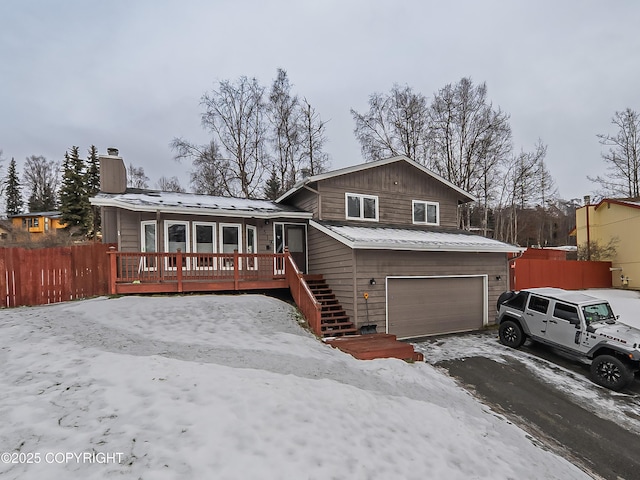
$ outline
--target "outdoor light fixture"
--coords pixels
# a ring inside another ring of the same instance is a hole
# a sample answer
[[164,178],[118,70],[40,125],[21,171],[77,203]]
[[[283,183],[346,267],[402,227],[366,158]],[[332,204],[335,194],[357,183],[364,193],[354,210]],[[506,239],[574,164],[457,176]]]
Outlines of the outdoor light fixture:
[[376,285],[376,280],[373,278],[371,278],[369,282],[370,285]]
[[267,219],[265,219],[264,223],[265,225],[269,225],[269,220]]

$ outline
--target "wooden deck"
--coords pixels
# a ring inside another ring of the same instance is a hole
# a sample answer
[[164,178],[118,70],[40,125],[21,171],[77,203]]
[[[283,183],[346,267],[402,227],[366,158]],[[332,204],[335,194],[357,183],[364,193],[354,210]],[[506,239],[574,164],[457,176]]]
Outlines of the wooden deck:
[[396,358],[408,361],[423,361],[425,357],[420,353],[415,351],[411,344],[398,341],[394,334],[374,334],[347,336],[330,339],[326,339],[325,342],[332,346],[361,360],[368,360],[382,358]]

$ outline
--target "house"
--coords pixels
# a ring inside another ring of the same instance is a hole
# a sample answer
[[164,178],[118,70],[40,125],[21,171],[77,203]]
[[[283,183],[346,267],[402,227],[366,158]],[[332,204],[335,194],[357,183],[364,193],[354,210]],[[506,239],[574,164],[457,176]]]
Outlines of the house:
[[60,211],[48,211],[46,212],[35,212],[11,215],[8,216],[12,223],[14,229],[26,231],[31,234],[42,235],[49,233],[54,233],[59,229],[63,228],[66,226],[62,220],[62,215]]
[[640,289],[640,251],[637,240],[640,235],[640,199],[623,199],[605,198],[596,204],[591,204],[588,197],[584,206],[576,210],[576,227],[575,231],[578,247],[582,248],[590,254],[596,255],[595,249],[605,247],[610,244],[616,249],[611,258],[603,259],[612,261],[611,273],[612,277],[612,285],[627,288]]
[[[102,208],[103,242],[116,243],[118,252],[138,252],[129,265],[117,264],[118,271],[133,270],[133,276],[118,276],[137,287],[152,273],[162,269],[166,272],[180,271],[180,282],[186,277],[196,280],[201,265],[209,268],[210,279],[230,268],[235,268],[235,286],[239,277],[265,270],[277,279],[282,272],[282,260],[278,255],[289,255],[306,280],[303,290],[312,292],[324,315],[333,312],[336,325],[348,317],[349,332],[366,327],[405,338],[478,329],[493,321],[493,306],[499,294],[508,289],[509,267],[507,254],[519,252],[520,248],[457,229],[459,205],[475,200],[472,196],[407,157],[401,156],[346,168],[306,178],[275,201],[254,200],[127,189],[124,163],[116,150],[110,150],[108,155],[100,156],[101,193],[90,201]],[[275,256],[257,266],[250,263],[266,255]],[[170,257],[153,259],[146,252],[160,252]],[[163,277],[161,288],[168,288],[167,278]],[[322,333],[337,332],[336,327]]]

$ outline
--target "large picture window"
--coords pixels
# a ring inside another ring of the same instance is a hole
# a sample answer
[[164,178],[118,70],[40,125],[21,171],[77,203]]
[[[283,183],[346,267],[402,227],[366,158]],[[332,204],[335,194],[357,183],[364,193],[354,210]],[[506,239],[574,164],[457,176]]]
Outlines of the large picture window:
[[206,255],[215,253],[217,251],[216,238],[216,224],[208,222],[194,222],[193,227],[193,252],[201,255],[197,255],[194,259],[195,264],[194,267],[200,269],[212,269],[216,267],[216,263],[213,255]]
[[346,211],[346,218],[353,220],[378,221],[379,212],[378,203],[378,197],[376,196],[350,193],[345,193]]
[[241,225],[237,224],[220,224],[220,253],[231,254],[223,258],[221,268],[226,269],[232,269],[234,266],[233,254],[236,249],[238,253],[242,253],[241,232]]
[[[182,253],[187,253],[190,251],[189,240],[189,226],[188,222],[168,221],[165,224],[165,248],[166,252],[170,253],[177,252],[179,248]],[[167,258],[167,268],[171,269],[175,269],[177,265],[177,261],[175,255]],[[182,263],[183,268],[187,267],[187,260],[184,256]]]
[[439,205],[437,202],[419,201],[415,200],[412,202],[413,214],[413,224],[432,225],[439,225]]

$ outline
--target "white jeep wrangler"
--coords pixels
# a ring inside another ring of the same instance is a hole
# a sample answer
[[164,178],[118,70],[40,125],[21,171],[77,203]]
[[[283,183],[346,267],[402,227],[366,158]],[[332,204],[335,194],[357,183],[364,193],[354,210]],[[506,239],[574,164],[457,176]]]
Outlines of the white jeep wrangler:
[[499,326],[499,337],[502,344],[518,349],[527,338],[546,344],[574,355],[591,359],[591,375],[595,383],[614,390],[621,390],[634,379],[634,373],[640,369],[640,330],[616,322],[617,318],[614,314],[608,302],[579,292],[562,290],[557,288],[534,288],[515,292],[504,292],[498,300],[497,322]]

